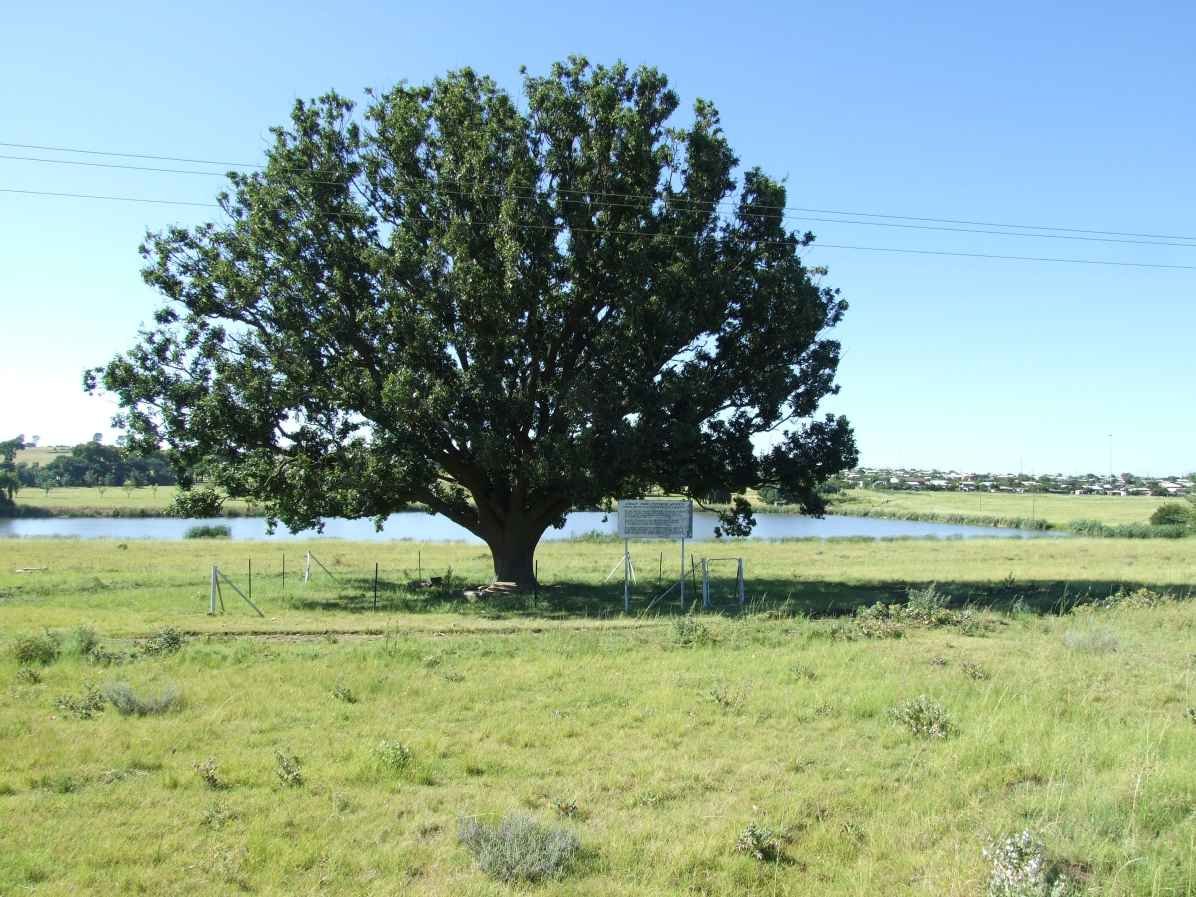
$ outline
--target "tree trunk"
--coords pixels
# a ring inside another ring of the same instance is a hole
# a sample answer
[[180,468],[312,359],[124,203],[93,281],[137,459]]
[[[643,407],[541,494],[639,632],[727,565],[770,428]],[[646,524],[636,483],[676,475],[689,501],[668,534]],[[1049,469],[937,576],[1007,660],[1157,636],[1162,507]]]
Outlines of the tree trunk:
[[534,557],[536,547],[543,532],[543,527],[534,528],[515,527],[507,527],[507,529],[486,540],[491,550],[495,574],[495,581],[513,583],[521,590],[532,590],[536,585]]
[[531,590],[536,584],[534,561],[535,544],[529,546],[517,547],[503,546],[497,547],[491,546],[496,581],[514,583],[520,590]]

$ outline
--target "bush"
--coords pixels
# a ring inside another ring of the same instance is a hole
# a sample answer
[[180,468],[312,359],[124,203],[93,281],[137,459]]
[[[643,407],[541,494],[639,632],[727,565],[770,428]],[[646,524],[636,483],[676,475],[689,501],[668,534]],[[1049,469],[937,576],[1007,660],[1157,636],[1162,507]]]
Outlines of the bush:
[[90,720],[102,713],[106,702],[104,696],[90,683],[85,683],[83,690],[78,696],[65,695],[56,699],[56,707],[62,714],[81,720]]
[[231,530],[229,526],[222,524],[216,525],[199,525],[193,526],[187,529],[184,534],[184,539],[204,539],[227,538],[231,538]]
[[1155,525],[1189,526],[1194,523],[1193,510],[1185,505],[1173,502],[1161,504],[1151,515],[1150,524]]
[[17,637],[13,645],[12,652],[15,659],[19,665],[24,666],[40,665],[44,666],[52,664],[59,656],[61,649],[58,636],[46,630],[42,635]]
[[673,620],[671,631],[671,639],[673,644],[680,647],[688,647],[711,644],[714,640],[713,635],[706,625],[689,615]]
[[72,650],[81,657],[91,657],[99,646],[99,639],[95,629],[85,625],[80,625],[75,630],[72,636],[71,643]]
[[18,668],[15,677],[17,681],[23,684],[34,685],[40,684],[42,680],[42,676],[35,668],[28,666],[22,666]]
[[1031,831],[1023,831],[1018,834],[1005,837],[983,851],[984,856],[992,863],[987,889],[987,897],[1067,897],[1075,892],[1072,884],[1065,876],[1055,870],[1048,861],[1044,842]]
[[916,736],[927,738],[945,738],[957,732],[957,728],[950,718],[944,706],[937,702],[930,700],[925,694],[896,706],[889,710],[888,715],[891,721],[908,729]]
[[576,859],[580,850],[578,838],[567,829],[545,826],[526,816],[513,814],[505,817],[496,824],[489,824],[474,818],[461,819],[457,836],[460,842],[473,856],[481,870],[501,882],[535,882],[562,877]]
[[162,656],[177,653],[185,645],[185,637],[182,632],[172,627],[167,627],[155,633],[142,643],[140,649],[142,653],[148,656]]
[[185,490],[180,490],[174,497],[168,509],[167,513],[171,516],[183,518],[206,518],[220,516],[225,498],[209,486]]
[[168,686],[161,692],[157,694],[138,695],[126,682],[114,682],[105,686],[102,693],[104,698],[123,716],[135,716],[142,717],[167,713],[182,707],[182,696],[174,686]]

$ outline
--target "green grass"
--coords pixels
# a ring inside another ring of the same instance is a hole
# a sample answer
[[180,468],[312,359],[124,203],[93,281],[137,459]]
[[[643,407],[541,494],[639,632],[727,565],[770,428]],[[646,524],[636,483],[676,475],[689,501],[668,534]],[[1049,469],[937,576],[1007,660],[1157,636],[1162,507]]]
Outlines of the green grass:
[[[212,540],[199,541],[32,539],[0,540],[0,613],[35,628],[73,626],[82,610],[107,631],[132,634],[167,625],[197,629],[242,626],[258,629],[382,627],[391,615],[403,614],[435,626],[462,620],[489,622],[526,618],[603,619],[622,612],[622,576],[601,582],[621,556],[622,545],[613,541],[544,542],[536,552],[543,586],[539,595],[471,602],[462,597],[460,585],[488,583],[493,573],[487,548],[463,543],[313,541],[282,543]],[[698,543],[696,557],[740,555],[745,558],[747,602],[762,607],[783,605],[813,614],[850,612],[856,606],[901,596],[909,585],[948,584],[959,602],[1005,605],[1018,598],[1043,609],[1110,594],[1125,585],[1187,591],[1196,580],[1196,555],[1184,540],[1048,539],[745,542],[736,544]],[[675,544],[631,543],[631,554],[640,578],[631,595],[633,615],[640,615],[663,588],[656,583],[662,555],[665,584],[677,576]],[[211,564],[216,564],[245,591],[250,561],[254,568],[253,600],[268,615],[261,621],[228,586],[223,588],[228,617],[207,619]],[[713,601],[722,608],[733,604],[733,564],[714,565]],[[308,549],[334,573],[335,581],[314,564],[311,583],[299,583],[304,554]],[[409,589],[418,575],[444,578],[450,573],[458,588]],[[373,613],[373,565],[379,566],[379,613]],[[676,611],[672,595],[652,611]],[[690,579],[686,596],[696,594]]]
[[[128,490],[118,486],[102,487],[58,487],[50,489],[48,493],[39,488],[25,487],[15,496],[18,507],[25,509],[37,509],[56,516],[156,516],[165,513],[177,491],[175,486],[139,487]],[[249,509],[245,501],[232,499],[225,502],[225,511],[245,515]]]
[[[980,849],[1004,833],[1033,827],[1093,894],[1196,895],[1196,723],[1196,606],[1186,602],[1043,615],[982,610],[978,629],[911,627],[902,639],[842,640],[843,622],[761,614],[698,619],[703,636],[680,648],[669,616],[616,616],[622,585],[600,583],[622,548],[614,543],[545,544],[538,554],[546,586],[539,600],[469,603],[448,591],[412,586],[418,550],[424,575],[485,579],[487,558],[473,546],[320,542],[285,546],[291,580],[283,593],[278,544],[10,540],[0,550],[0,893],[374,894],[499,895],[513,890],[484,876],[457,837],[459,819],[523,814],[576,832],[583,850],[563,880],[533,892],[590,895],[980,895],[988,871]],[[1170,541],[1070,540],[749,543],[735,548],[747,558],[749,589],[758,609],[783,601],[811,611],[900,596],[906,585],[934,580],[952,599],[1003,607],[1016,595],[1043,602],[1133,582],[1183,592],[1196,578],[1196,558]],[[89,681],[99,689],[121,681],[140,696],[177,692],[180,704],[161,714],[122,716],[111,707],[89,720],[58,711],[56,698],[83,695]],[[946,739],[921,739],[889,720],[890,709],[923,695],[943,706],[955,728]],[[34,680],[20,676],[9,645],[46,627],[61,633],[62,655]],[[226,587],[226,615],[206,617],[208,564],[219,562],[244,589],[251,554],[260,620]],[[765,863],[735,849],[749,823],[780,834],[783,857]],[[178,653],[147,655],[136,641],[166,624],[195,633]],[[130,659],[103,667],[79,655],[81,624],[95,627],[102,652]],[[335,572],[301,586],[292,578],[308,546]],[[654,579],[658,545],[632,545],[641,575]],[[302,785],[285,784],[277,755],[298,757]],[[380,762],[383,741],[410,751],[403,764]],[[382,569],[381,611],[371,610],[374,560]],[[195,769],[216,762],[214,790]]]
[[993,520],[1017,518],[1046,521],[1055,528],[1064,529],[1074,520],[1090,519],[1109,524],[1147,523],[1154,510],[1162,504],[1178,500],[1174,498],[1131,496],[1083,496],[1047,494],[965,493],[954,491],[895,492],[852,488],[834,497],[833,512],[840,514],[878,513],[896,517],[919,515],[965,515]]

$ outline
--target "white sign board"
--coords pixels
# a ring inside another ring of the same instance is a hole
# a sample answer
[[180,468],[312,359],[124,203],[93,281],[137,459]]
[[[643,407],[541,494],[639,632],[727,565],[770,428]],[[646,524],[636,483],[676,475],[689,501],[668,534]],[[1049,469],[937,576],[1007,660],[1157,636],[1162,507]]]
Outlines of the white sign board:
[[620,500],[618,506],[618,516],[619,536],[624,539],[693,539],[693,521],[692,500]]

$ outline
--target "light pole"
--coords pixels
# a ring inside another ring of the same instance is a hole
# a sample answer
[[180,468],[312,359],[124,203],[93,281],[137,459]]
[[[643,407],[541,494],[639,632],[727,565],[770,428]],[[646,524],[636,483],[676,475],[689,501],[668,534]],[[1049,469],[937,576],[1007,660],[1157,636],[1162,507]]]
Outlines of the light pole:
[[1108,440],[1109,472],[1110,482],[1112,482],[1113,476],[1113,435],[1111,432],[1108,436]]

